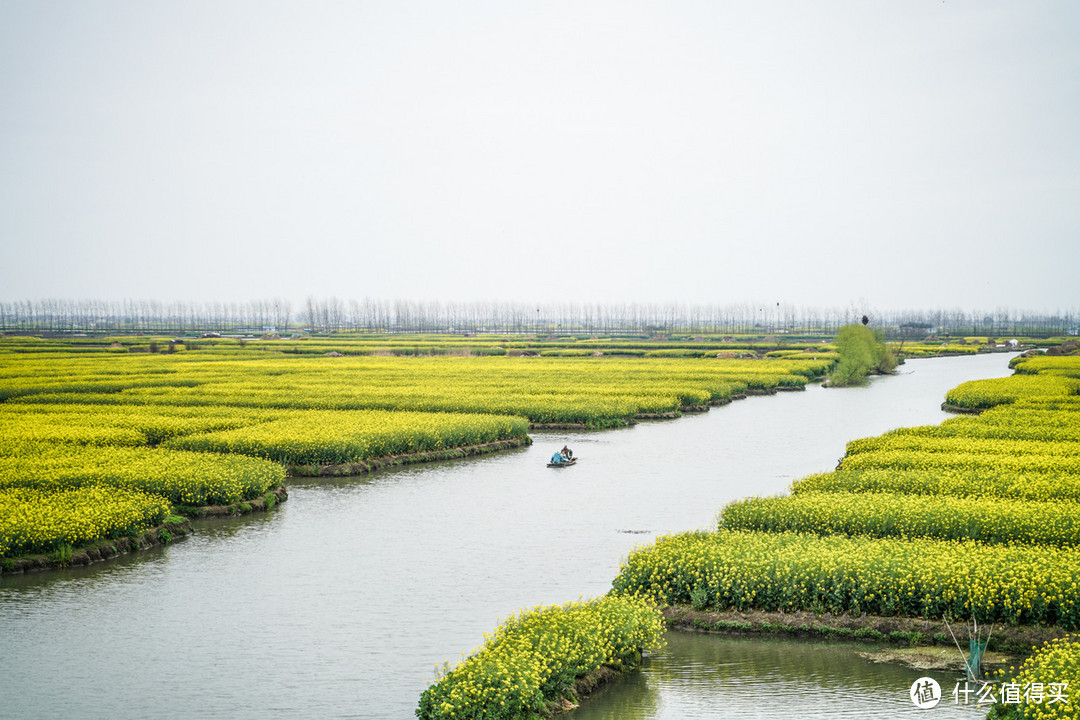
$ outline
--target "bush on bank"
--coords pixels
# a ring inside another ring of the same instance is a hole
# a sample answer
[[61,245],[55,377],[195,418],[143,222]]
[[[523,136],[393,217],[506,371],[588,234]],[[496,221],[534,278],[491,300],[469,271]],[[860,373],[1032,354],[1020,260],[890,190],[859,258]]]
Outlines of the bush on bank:
[[838,349],[839,361],[834,371],[829,375],[829,384],[835,386],[848,386],[865,384],[867,375],[875,373],[887,373],[893,371],[897,364],[896,356],[885,344],[881,335],[860,324],[849,324],[840,328],[835,341]]

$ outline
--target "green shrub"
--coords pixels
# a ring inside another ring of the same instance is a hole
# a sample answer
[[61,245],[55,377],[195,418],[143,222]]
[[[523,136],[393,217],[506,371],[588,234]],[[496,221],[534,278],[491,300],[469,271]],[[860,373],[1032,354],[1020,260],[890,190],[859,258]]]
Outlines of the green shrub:
[[862,325],[850,324],[840,328],[836,341],[840,359],[835,369],[829,376],[829,384],[835,386],[848,386],[865,384],[867,375],[874,373],[887,373],[895,369],[897,362],[895,356],[884,343],[881,335]]

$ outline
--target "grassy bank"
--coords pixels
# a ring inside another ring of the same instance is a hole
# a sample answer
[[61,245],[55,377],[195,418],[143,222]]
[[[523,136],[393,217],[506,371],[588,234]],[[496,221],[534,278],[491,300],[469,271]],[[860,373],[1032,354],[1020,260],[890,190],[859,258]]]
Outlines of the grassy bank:
[[[667,627],[685,631],[723,634],[772,636],[846,640],[888,645],[900,648],[937,648],[938,669],[963,669],[963,659],[958,652],[954,635],[966,650],[967,630],[963,625],[946,625],[942,620],[878,615],[822,614],[800,611],[788,613],[755,610],[741,611],[696,610],[689,605],[666,606],[662,611]],[[989,649],[996,654],[996,663],[989,670],[1003,669],[1031,654],[1033,647],[1069,635],[1061,628],[1039,625],[995,625]]]

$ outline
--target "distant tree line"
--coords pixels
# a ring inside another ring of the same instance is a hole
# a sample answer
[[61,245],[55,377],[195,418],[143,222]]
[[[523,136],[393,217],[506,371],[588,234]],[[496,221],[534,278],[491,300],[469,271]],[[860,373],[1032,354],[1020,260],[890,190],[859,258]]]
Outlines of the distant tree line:
[[930,336],[1055,336],[1075,333],[1080,322],[1077,310],[1039,313],[1000,307],[991,312],[954,309],[920,310],[879,310],[853,304],[843,308],[797,306],[776,303],[702,304],[670,303],[591,303],[453,302],[309,297],[298,310],[283,298],[242,302],[165,302],[149,300],[110,301],[54,299],[0,302],[0,331],[59,333],[152,333],[180,335],[201,332],[258,334],[263,333],[372,331],[410,333],[503,333],[637,335],[702,335],[749,334],[835,335],[839,328],[868,315],[871,325],[891,339]]
[[197,332],[254,332],[266,327],[288,328],[294,325],[291,302],[279,298],[246,302],[165,302],[150,300],[130,300],[114,301],[49,299],[34,301],[0,302],[0,331],[13,332],[85,333],[149,333],[182,334]]

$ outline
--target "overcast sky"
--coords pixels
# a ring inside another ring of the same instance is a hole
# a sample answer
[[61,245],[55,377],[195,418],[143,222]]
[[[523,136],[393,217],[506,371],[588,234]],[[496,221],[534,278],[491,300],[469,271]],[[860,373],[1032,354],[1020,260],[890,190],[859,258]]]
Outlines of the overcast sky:
[[53,1],[0,0],[0,300],[64,298],[207,300],[322,297],[443,300],[612,301],[714,303],[781,302],[805,306],[841,306],[857,300],[882,308],[1061,309],[1080,307],[1080,3],[994,0],[592,2],[588,0],[488,2]]

